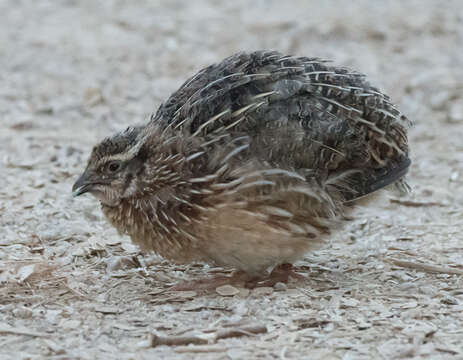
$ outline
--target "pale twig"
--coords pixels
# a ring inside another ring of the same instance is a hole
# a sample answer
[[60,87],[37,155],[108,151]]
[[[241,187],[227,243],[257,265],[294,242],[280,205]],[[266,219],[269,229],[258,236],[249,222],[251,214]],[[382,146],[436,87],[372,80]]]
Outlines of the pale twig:
[[412,207],[424,207],[435,206],[442,207],[446,206],[445,204],[438,202],[423,202],[408,200],[394,199],[390,199],[390,202],[405,206]]
[[160,345],[174,346],[194,344],[197,345],[203,345],[208,343],[207,339],[195,336],[168,336],[168,337],[156,335],[157,334],[151,334],[151,347],[162,346]]
[[433,273],[455,274],[459,275],[463,275],[463,270],[441,266],[414,262],[410,261],[395,259],[392,258],[388,260],[395,265],[400,267],[409,268],[426,272]]
[[262,325],[251,325],[237,328],[233,328],[221,330],[216,332],[215,336],[208,338],[197,336],[161,336],[154,334],[151,335],[150,343],[151,347],[162,346],[160,345],[174,346],[187,345],[191,344],[198,345],[204,345],[210,343],[214,343],[221,339],[225,339],[235,337],[248,336],[252,336],[258,334],[262,334],[267,332],[266,326]]
[[49,335],[45,333],[42,333],[31,331],[25,328],[18,328],[12,327],[6,324],[0,324],[0,334],[5,334],[24,335],[36,337],[48,337]]
[[252,326],[247,326],[239,328],[234,328],[218,331],[216,334],[215,340],[224,339],[233,337],[250,336],[257,334],[262,334],[267,332],[267,330],[266,326],[262,325],[250,325]]
[[177,347],[174,351],[178,353],[205,353],[220,352],[224,352],[228,350],[226,347],[213,345],[199,345],[197,346],[181,346]]

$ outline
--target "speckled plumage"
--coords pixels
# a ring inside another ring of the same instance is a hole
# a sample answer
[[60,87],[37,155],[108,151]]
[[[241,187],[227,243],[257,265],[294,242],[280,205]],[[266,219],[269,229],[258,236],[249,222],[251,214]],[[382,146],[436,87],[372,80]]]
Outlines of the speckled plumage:
[[315,58],[284,56],[276,52],[261,51],[252,53],[239,53],[200,71],[181,86],[158,110],[146,126],[129,129],[105,140],[94,148],[85,172],[73,187],[77,195],[88,190],[102,200],[102,209],[109,221],[122,233],[126,233],[145,250],[151,250],[169,259],[180,262],[202,261],[243,270],[252,275],[260,275],[276,265],[295,261],[317,245],[339,222],[349,203],[393,183],[401,184],[409,166],[407,135],[408,120],[392,105],[388,97],[367,83],[362,75]]

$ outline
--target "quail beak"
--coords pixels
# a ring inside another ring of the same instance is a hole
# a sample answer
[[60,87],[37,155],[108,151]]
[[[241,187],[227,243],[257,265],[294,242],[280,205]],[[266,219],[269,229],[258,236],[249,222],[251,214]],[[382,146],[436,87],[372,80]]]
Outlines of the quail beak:
[[89,181],[88,177],[86,172],[84,172],[78,179],[74,184],[72,188],[72,197],[76,197],[87,192],[91,190],[93,183]]

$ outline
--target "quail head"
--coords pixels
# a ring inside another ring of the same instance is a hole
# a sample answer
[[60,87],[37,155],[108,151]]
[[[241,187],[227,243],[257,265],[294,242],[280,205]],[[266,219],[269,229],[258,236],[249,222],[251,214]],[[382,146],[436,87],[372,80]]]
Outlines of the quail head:
[[94,147],[85,171],[73,186],[74,196],[89,192],[100,200],[102,209],[109,222],[122,234],[128,234],[141,248],[177,262],[200,261],[241,270],[252,276],[261,276],[276,266],[293,262],[318,245],[339,224],[340,219],[356,200],[394,183],[405,187],[404,177],[410,164],[407,137],[409,122],[394,106],[388,97],[365,81],[363,75],[316,58],[286,56],[270,50],[248,53],[238,53],[200,71],[188,80],[162,104],[146,125],[132,128],[108,138]]

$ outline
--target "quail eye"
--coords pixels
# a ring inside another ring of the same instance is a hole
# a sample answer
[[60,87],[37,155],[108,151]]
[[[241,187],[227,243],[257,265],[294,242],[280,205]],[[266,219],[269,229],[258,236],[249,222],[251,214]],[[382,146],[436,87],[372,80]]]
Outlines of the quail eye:
[[114,162],[109,163],[107,168],[109,172],[113,173],[119,170],[121,166],[121,163],[117,161],[112,161]]

